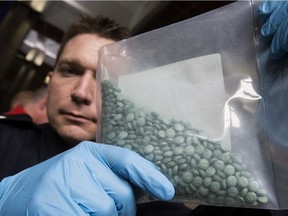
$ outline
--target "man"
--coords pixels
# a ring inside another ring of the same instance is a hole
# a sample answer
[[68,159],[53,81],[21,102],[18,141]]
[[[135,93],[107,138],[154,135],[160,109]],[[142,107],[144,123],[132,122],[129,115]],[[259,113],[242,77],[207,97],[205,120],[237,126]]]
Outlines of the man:
[[[16,121],[7,116],[2,116],[2,121],[0,125],[0,178],[2,179],[0,187],[0,215],[128,215],[135,215],[136,211],[134,192],[130,183],[137,186],[154,197],[163,200],[170,200],[174,194],[174,188],[164,175],[160,173],[154,165],[133,152],[126,149],[89,142],[79,143],[85,140],[94,141],[97,127],[96,102],[96,70],[98,62],[98,53],[100,48],[117,40],[126,39],[129,35],[127,29],[120,26],[107,18],[99,17],[95,18],[85,17],[78,23],[74,23],[67,32],[58,54],[54,71],[50,73],[50,81],[48,85],[49,94],[47,104],[48,117],[50,124],[36,125],[26,119]],[[186,209],[182,204],[180,208]]]

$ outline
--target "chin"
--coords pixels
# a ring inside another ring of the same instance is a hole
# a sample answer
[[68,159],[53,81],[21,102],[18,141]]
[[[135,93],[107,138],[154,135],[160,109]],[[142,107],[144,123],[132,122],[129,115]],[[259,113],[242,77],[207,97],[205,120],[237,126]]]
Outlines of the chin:
[[[61,130],[61,136],[67,141],[69,145],[74,146],[78,144],[83,141],[96,141],[96,131],[94,132],[88,132],[83,130],[83,128],[75,127],[71,128],[63,128],[63,130]],[[93,134],[93,136],[90,135]]]

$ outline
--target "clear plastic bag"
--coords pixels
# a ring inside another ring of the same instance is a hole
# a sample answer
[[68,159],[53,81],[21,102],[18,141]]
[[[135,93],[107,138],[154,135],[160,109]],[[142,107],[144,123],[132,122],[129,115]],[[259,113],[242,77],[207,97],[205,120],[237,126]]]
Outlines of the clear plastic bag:
[[[176,193],[173,200],[177,201],[211,205],[276,209],[288,207],[281,195],[276,180],[274,164],[271,154],[271,141],[268,134],[266,120],[261,126],[259,119],[265,109],[259,109],[260,105],[264,104],[262,84],[258,74],[258,58],[255,47],[257,36],[257,26],[253,2],[239,1],[191,19],[118,42],[104,47],[101,51],[99,66],[97,73],[97,96],[103,99],[96,105],[100,122],[96,141],[132,149],[154,163],[168,177],[175,187]],[[143,195],[137,202],[145,202],[154,199]]]

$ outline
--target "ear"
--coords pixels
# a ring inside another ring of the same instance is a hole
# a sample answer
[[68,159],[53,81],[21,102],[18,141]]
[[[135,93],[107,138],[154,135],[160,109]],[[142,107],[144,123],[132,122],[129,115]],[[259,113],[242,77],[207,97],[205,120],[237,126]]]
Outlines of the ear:
[[44,81],[44,83],[49,84],[49,82],[54,72],[52,71],[48,72],[48,73],[45,78]]
[[51,79],[52,74],[53,76],[54,71],[50,71],[49,73],[48,71],[47,77],[48,75]]
[[46,110],[47,104],[47,98],[43,99],[42,98],[39,102],[39,107],[41,111]]

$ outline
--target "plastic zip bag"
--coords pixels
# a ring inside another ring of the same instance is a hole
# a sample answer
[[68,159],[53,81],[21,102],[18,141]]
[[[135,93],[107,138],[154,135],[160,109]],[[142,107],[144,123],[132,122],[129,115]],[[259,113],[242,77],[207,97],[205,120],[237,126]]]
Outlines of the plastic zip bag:
[[[259,80],[255,44],[255,24],[252,2],[246,1],[239,1],[194,18],[106,46],[102,49],[97,76],[98,85],[97,95],[103,99],[97,106],[100,119],[97,141],[120,146],[134,150],[147,159],[153,162],[170,180],[174,185],[176,194],[173,200],[183,202],[190,202],[211,205],[276,209],[288,207],[279,198],[282,193],[275,184],[276,179],[273,159],[270,154],[271,143],[267,134],[266,125],[259,124],[260,104],[263,104],[261,80]],[[154,199],[143,195],[137,202],[145,202]]]

